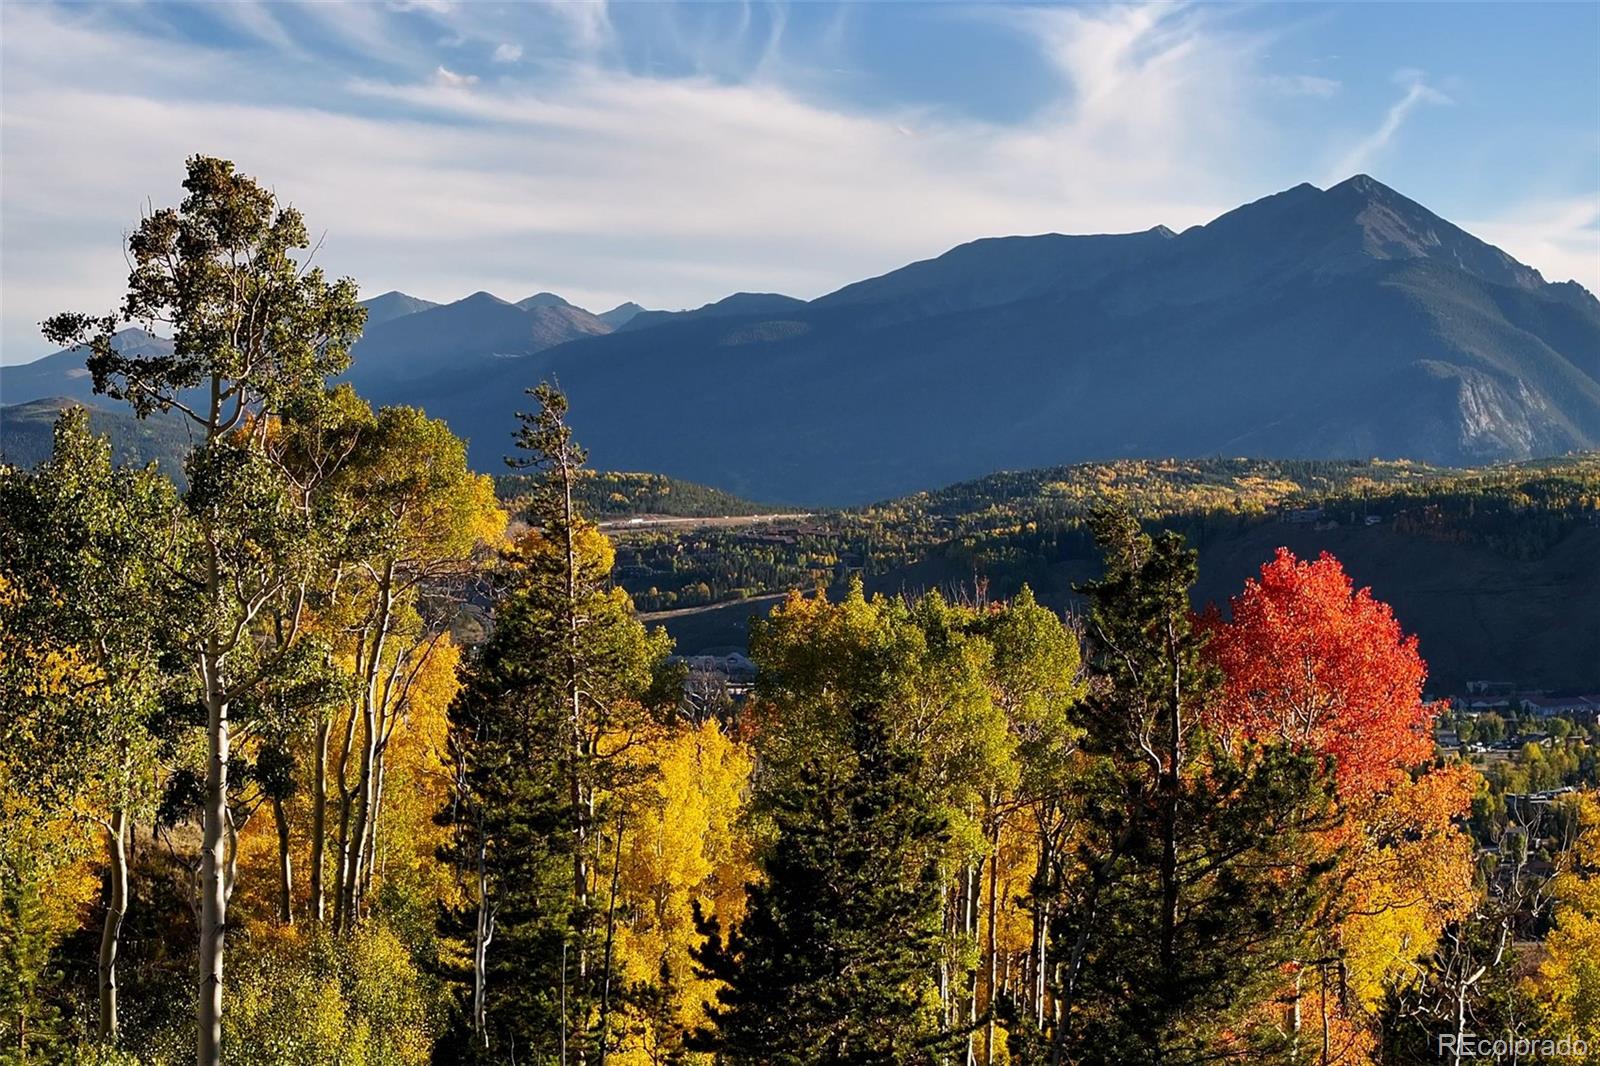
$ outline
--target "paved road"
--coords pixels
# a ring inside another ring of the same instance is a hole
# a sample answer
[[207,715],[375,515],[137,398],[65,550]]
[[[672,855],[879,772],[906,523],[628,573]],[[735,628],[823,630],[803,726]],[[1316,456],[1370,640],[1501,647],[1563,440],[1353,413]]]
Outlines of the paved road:
[[788,591],[759,594],[742,599],[730,599],[702,605],[651,612],[641,612],[636,616],[643,622],[658,622],[726,609],[780,600],[788,596]]
[[729,528],[747,525],[794,521],[812,517],[812,513],[783,513],[742,516],[723,516],[689,517],[654,515],[639,515],[623,518],[605,520],[599,523],[600,529],[606,532],[671,528]]

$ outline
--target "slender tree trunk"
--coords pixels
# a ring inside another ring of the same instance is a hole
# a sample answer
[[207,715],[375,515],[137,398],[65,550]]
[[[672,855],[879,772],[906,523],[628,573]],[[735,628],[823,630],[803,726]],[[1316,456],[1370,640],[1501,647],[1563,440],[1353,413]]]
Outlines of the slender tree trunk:
[[99,952],[99,1036],[104,1041],[114,1043],[118,1035],[118,988],[116,968],[120,945],[120,931],[128,907],[128,854],[126,841],[128,820],[126,808],[119,805],[113,813],[106,835],[108,867],[107,880],[107,904]]
[[368,820],[365,858],[362,865],[362,876],[358,887],[357,898],[358,906],[363,903],[369,895],[374,876],[378,871],[378,848],[379,830],[383,804],[386,773],[386,745],[380,742],[375,761],[375,779],[372,793],[371,814]]
[[[207,635],[199,650],[199,662],[207,720],[207,767],[203,801],[200,882],[196,1054],[197,1066],[221,1066],[221,1026],[228,889],[224,835],[228,816],[227,791],[230,750],[228,693],[224,674],[227,652],[215,631]],[[226,592],[219,553],[218,529],[224,519],[214,505],[205,512],[203,527],[207,551],[204,594],[206,606],[220,618]],[[207,458],[221,433],[222,378],[215,372],[210,377],[210,407],[205,446]]]
[[1042,1027],[1045,1019],[1044,993],[1045,989],[1046,952],[1048,936],[1048,903],[1053,844],[1053,837],[1046,816],[1039,819],[1040,839],[1038,859],[1033,880],[1032,923],[1029,955],[1025,971],[1030,1007],[1035,1023]]
[[[587,994],[588,958],[589,832],[594,800],[587,781],[589,748],[582,699],[580,672],[580,622],[578,614],[578,565],[573,494],[573,473],[571,457],[564,447],[558,461],[563,493],[563,526],[565,558],[565,680],[570,719],[571,768],[569,774],[569,794],[574,821],[573,900],[581,919],[577,934],[577,976],[580,997]],[[576,1061],[581,1064],[586,1060],[581,1028],[574,1049]]]
[[1319,964],[1320,988],[1321,1038],[1321,1066],[1329,1066],[1331,1046],[1327,997],[1327,976],[1325,964]]
[[[336,930],[345,930],[348,919],[345,911],[346,896],[344,890],[351,858],[351,844],[350,837],[353,808],[357,790],[350,785],[349,774],[357,725],[361,711],[359,698],[350,706],[337,765],[339,816],[335,878],[333,888],[334,903],[333,924]],[[356,658],[358,669],[362,661],[359,647]]]
[[[978,862],[969,867],[963,915],[965,936],[977,947],[984,861],[981,857]],[[975,1027],[977,1017],[979,966],[974,966],[967,975],[964,999],[962,1024],[974,1027],[965,1042],[966,1046],[965,1059],[968,1066],[976,1066],[977,1058],[976,1044],[978,1037]]]
[[1162,806],[1160,878],[1163,898],[1160,919],[1160,965],[1164,984],[1163,997],[1175,996],[1177,984],[1177,958],[1176,935],[1178,915],[1179,889],[1177,854],[1178,812],[1181,784],[1181,764],[1183,759],[1181,675],[1175,630],[1170,619],[1168,625],[1168,655],[1171,666],[1170,688],[1166,710],[1168,741],[1167,764],[1161,779]]
[[284,924],[293,924],[293,881],[289,826],[281,797],[273,796],[272,803],[275,823],[278,837],[279,909],[279,920]]
[[1289,1027],[1292,1037],[1290,1057],[1296,1061],[1299,1056],[1300,1040],[1303,1024],[1302,992],[1303,984],[1303,967],[1297,964],[1294,979],[1294,984],[1289,1011]]
[[342,887],[342,928],[350,928],[359,918],[360,897],[375,797],[376,764],[382,712],[383,692],[379,682],[383,655],[391,625],[395,563],[391,560],[386,567],[379,584],[377,613],[374,621],[375,633],[367,656],[361,706],[363,736],[354,817]]
[[197,1066],[220,1066],[224,955],[227,907],[225,837],[229,751],[229,708],[222,681],[223,657],[214,638],[209,638],[201,661],[208,721],[208,760],[204,798],[201,855],[201,904],[197,1022]]
[[313,922],[320,924],[325,920],[325,901],[324,878],[327,802],[327,756],[331,721],[324,718],[317,724],[315,759],[312,787],[312,818],[310,864],[310,907]]
[[[943,935],[945,943],[940,952],[937,979],[937,991],[945,1025],[949,1024],[950,970],[950,953],[949,946],[952,922],[951,915],[954,905],[951,888],[947,881],[941,885],[941,913],[943,925]],[[941,1061],[946,1061],[948,1057],[941,1054]]]
[[995,1021],[994,1014],[997,997],[998,969],[997,934],[997,902],[1000,885],[1000,818],[995,816],[991,827],[989,876],[986,932],[987,976],[986,1003],[987,1017],[984,1044],[984,1066],[992,1066],[995,1034]]
[[487,966],[487,954],[494,935],[495,917],[489,898],[486,853],[486,840],[480,818],[478,829],[477,872],[479,902],[474,941],[473,968],[473,1024],[485,1049],[489,1046],[486,1012]]
[[624,828],[624,815],[619,815],[608,906],[600,1021],[600,1043],[598,1057],[600,1066],[606,1064],[609,1047],[609,1035],[614,938],[616,922],[616,908],[619,889],[620,865]]
[[560,1024],[559,1059],[561,1066],[567,1066],[568,1058],[568,1014],[567,991],[568,945],[564,939],[562,946],[560,985]]

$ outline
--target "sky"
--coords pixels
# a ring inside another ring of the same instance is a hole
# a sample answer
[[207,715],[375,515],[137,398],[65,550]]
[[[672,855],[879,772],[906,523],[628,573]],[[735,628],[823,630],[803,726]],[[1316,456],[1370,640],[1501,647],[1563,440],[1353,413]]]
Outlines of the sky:
[[1600,292],[1600,4],[1294,3],[1035,6],[898,3],[823,4],[390,2],[386,3],[38,3],[0,2],[0,363],[26,362],[50,351],[36,324],[57,310],[111,311],[128,272],[120,241],[147,208],[178,202],[184,158],[196,153],[228,157],[306,213],[327,272],[358,278],[364,296],[395,289],[444,302],[484,289],[511,301],[547,289],[598,312],[628,299],[666,310],[697,306],[736,291],[778,291],[807,299],[984,235],[1182,229],[1304,180],[1324,187],[1365,171],[1544,272]]

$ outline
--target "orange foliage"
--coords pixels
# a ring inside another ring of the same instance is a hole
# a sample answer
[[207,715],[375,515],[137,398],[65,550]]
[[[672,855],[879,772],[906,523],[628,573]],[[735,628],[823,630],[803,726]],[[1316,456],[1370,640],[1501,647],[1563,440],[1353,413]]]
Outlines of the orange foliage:
[[1404,635],[1390,608],[1365,589],[1355,590],[1339,562],[1327,552],[1314,562],[1303,562],[1282,547],[1232,602],[1232,620],[1225,622],[1213,611],[1206,620],[1212,636],[1209,652],[1226,677],[1217,713],[1219,727],[1258,740],[1280,739],[1334,757],[1339,791],[1345,799],[1374,794],[1392,785],[1402,769],[1419,764],[1433,754],[1429,728],[1436,712],[1421,700],[1426,671],[1414,636]]
[[1346,819],[1317,843],[1329,855],[1338,854],[1337,893],[1323,923],[1328,946],[1343,962],[1339,997],[1325,1000],[1323,968],[1306,967],[1287,997],[1300,1005],[1302,1025],[1315,1031],[1318,1044],[1326,1025],[1330,1062],[1367,1063],[1376,1047],[1369,1019],[1382,998],[1386,982],[1432,947],[1444,926],[1470,908],[1474,891],[1471,841],[1458,826],[1468,812],[1478,775],[1463,763],[1415,773],[1434,754],[1430,732],[1435,710],[1421,700],[1426,670],[1414,637],[1405,635],[1389,607],[1353,584],[1333,555],[1305,563],[1282,547],[1233,601],[1230,622],[1212,610],[1204,621],[1212,636],[1207,652],[1225,676],[1212,723],[1225,735],[1289,744],[1333,758],[1336,788]]

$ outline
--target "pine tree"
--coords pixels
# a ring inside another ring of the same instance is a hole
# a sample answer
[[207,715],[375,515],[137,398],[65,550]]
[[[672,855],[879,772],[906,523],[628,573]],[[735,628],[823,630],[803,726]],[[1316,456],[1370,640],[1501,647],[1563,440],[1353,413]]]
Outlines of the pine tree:
[[446,931],[467,942],[469,959],[457,977],[470,986],[467,1030],[456,1038],[460,1048],[475,1047],[493,1061],[530,1058],[604,1059],[613,1036],[610,960],[605,951],[607,892],[600,873],[616,845],[615,797],[651,770],[619,754],[653,720],[669,641],[636,621],[628,596],[609,582],[614,555],[606,538],[576,511],[574,494],[584,459],[565,423],[566,399],[552,387],[530,390],[540,404],[517,438],[527,455],[513,464],[538,470],[524,534],[508,558],[493,630],[450,713],[455,782],[451,819],[457,831],[445,854],[466,890],[468,905],[445,917]]
[[1252,1012],[1271,994],[1284,966],[1304,956],[1308,920],[1319,901],[1326,867],[1306,839],[1331,824],[1332,780],[1324,760],[1283,747],[1224,749],[1199,725],[1218,683],[1202,656],[1204,637],[1188,607],[1188,591],[1196,576],[1195,553],[1170,531],[1152,540],[1125,514],[1099,514],[1094,527],[1106,557],[1104,578],[1085,587],[1090,600],[1091,694],[1085,705],[1085,746],[1092,758],[1082,801],[1077,857],[1053,886],[1054,1017],[1046,1021],[1050,1062],[1193,1064],[1246,1054],[1270,1062],[1271,1046],[1247,1047]]
[[879,706],[864,702],[853,709],[849,756],[845,760],[813,761],[769,799],[776,835],[763,863],[764,881],[748,886],[747,917],[724,938],[715,921],[704,922],[709,941],[696,956],[706,974],[726,983],[709,1011],[714,1027],[698,1035],[697,1047],[719,1052],[727,1061],[770,1064],[931,1063],[950,1036],[942,1031],[933,978],[940,950],[942,874],[937,861],[947,826],[918,782],[919,758],[912,750],[891,742]]

